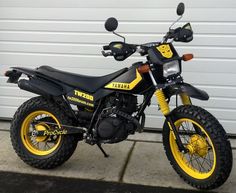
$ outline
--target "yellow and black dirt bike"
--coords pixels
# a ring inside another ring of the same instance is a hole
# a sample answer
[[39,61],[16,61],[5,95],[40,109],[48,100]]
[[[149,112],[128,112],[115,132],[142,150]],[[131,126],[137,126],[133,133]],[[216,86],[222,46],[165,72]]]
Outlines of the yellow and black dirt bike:
[[[163,143],[166,154],[175,171],[189,184],[200,189],[212,189],[218,187],[224,183],[230,174],[232,166],[232,153],[231,146],[224,129],[217,119],[203,108],[192,105],[191,98],[203,100],[208,100],[209,96],[206,92],[184,82],[181,73],[181,61],[187,61],[193,58],[193,54],[186,54],[179,56],[171,42],[175,41],[184,42],[190,42],[193,38],[193,33],[190,23],[174,29],[173,25],[181,18],[184,12],[184,4],[180,3],[177,8],[177,13],[180,17],[169,29],[161,42],[154,42],[138,45],[126,43],[124,37],[115,32],[119,22],[114,18],[109,18],[105,23],[105,29],[123,38],[125,41],[115,41],[103,47],[102,56],[113,56],[115,60],[122,61],[136,52],[145,58],[145,62],[138,62],[129,67],[104,76],[96,77],[77,74],[61,71],[45,65],[35,69],[15,67],[5,73],[9,83],[17,83],[21,89],[40,95],[28,100],[19,107],[13,118],[10,131],[12,144],[19,157],[26,163],[36,168],[47,169],[55,168],[69,159],[75,150],[78,142],[84,140],[87,144],[97,145],[106,158],[108,156],[100,144],[108,144],[117,143],[127,139],[128,135],[143,131],[145,123],[145,108],[150,105],[151,97],[155,95],[162,113],[166,118],[163,128]],[[180,98],[183,104],[170,111],[169,102],[172,96]],[[138,104],[137,95],[143,95],[143,102]]]

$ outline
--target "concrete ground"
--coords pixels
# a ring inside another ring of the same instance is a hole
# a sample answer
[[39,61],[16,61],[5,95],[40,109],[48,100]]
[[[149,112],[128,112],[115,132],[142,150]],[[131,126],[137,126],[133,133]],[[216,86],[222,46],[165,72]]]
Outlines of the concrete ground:
[[[9,122],[2,122],[0,124],[0,171],[32,174],[63,177],[94,180],[114,182],[120,182],[124,183],[163,187],[179,188],[189,190],[193,190],[193,188],[185,183],[174,171],[168,161],[164,152],[160,134],[147,133],[137,134],[129,138],[127,141],[112,145],[108,144],[103,146],[106,151],[110,156],[109,158],[104,158],[102,154],[96,146],[91,146],[82,142],[79,143],[77,149],[74,154],[64,165],[52,170],[41,170],[33,168],[23,163],[17,156],[12,148],[9,136]],[[235,192],[236,182],[236,167],[235,163],[236,147],[236,140],[231,139],[231,143],[233,147],[234,161],[233,169],[230,177],[224,185],[213,191],[216,192]]]

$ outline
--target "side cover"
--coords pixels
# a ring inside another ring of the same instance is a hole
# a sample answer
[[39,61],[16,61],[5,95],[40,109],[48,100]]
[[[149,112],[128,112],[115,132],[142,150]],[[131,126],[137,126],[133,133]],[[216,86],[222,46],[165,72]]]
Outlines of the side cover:
[[92,95],[83,91],[76,89],[72,90],[71,92],[67,93],[66,98],[67,96],[68,101],[73,104],[76,105],[87,107],[93,108],[94,106],[94,102],[95,102],[94,98],[96,98]]

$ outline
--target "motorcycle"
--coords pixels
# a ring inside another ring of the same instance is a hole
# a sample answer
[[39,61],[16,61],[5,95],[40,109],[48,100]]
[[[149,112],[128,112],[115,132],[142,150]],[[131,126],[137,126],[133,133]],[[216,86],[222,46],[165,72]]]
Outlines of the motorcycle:
[[[22,104],[16,112],[11,123],[10,134],[13,147],[20,158],[26,163],[36,168],[49,169],[59,166],[69,159],[76,148],[78,141],[83,141],[91,145],[97,145],[104,155],[109,157],[100,144],[109,144],[116,143],[126,140],[128,136],[143,131],[145,124],[145,108],[150,105],[151,97],[155,95],[161,112],[165,117],[165,122],[163,126],[163,142],[166,155],[174,169],[187,183],[199,189],[211,189],[216,188],[223,184],[229,176],[232,168],[232,149],[225,130],[216,118],[206,110],[192,104],[191,98],[208,101],[209,97],[206,92],[184,82],[181,75],[182,69],[182,61],[190,61],[193,57],[192,53],[179,56],[172,43],[177,42],[190,42],[193,38],[193,33],[190,23],[174,29],[174,24],[182,18],[185,7],[181,2],[177,8],[178,19],[170,27],[162,41],[142,44],[128,44],[123,36],[115,32],[118,26],[118,21],[112,17],[107,19],[105,26],[106,30],[124,39],[123,41],[114,41],[103,47],[102,53],[104,57],[112,56],[116,61],[123,61],[134,53],[138,53],[145,58],[145,62],[135,62],[131,67],[122,69],[110,74],[98,77],[82,75],[63,71],[47,66],[41,66],[35,69],[15,67],[5,73],[8,78],[8,82],[17,84],[19,88],[39,95],[30,99]],[[170,111],[169,102],[173,96],[181,99],[182,105],[176,104],[176,108]],[[137,95],[143,96],[142,104],[138,104]]]

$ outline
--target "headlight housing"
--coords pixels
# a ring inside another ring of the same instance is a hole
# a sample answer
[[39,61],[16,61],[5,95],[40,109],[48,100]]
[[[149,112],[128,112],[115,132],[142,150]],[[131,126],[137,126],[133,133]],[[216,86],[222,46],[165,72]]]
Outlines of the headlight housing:
[[163,65],[163,76],[166,78],[172,75],[174,75],[180,73],[180,65],[178,60],[173,60],[173,61],[166,63]]

